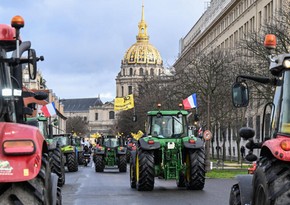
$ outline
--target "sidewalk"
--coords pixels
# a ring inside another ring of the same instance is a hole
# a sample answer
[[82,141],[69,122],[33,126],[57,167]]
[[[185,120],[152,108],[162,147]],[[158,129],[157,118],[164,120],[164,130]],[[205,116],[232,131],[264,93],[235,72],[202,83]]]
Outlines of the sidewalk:
[[219,162],[219,160],[215,162],[211,162],[211,168],[214,169],[242,169],[246,170],[253,165],[251,164],[253,163],[247,162],[243,162],[242,164],[237,162],[227,162],[229,161],[224,162],[220,160]]

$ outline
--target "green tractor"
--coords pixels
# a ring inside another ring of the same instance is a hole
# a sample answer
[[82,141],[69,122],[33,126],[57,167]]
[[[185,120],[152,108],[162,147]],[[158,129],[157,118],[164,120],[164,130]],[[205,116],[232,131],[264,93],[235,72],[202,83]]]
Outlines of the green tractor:
[[72,134],[68,133],[64,134],[54,134],[53,137],[54,141],[55,141],[61,146],[61,150],[64,155],[65,162],[64,164],[66,165],[69,172],[74,172],[78,171],[78,151],[75,145],[76,145],[75,139],[74,138]]
[[48,122],[48,118],[47,118],[43,116],[37,116],[39,117],[35,117],[27,118],[27,124],[33,125],[39,128],[40,131],[45,138],[46,141],[48,146],[48,154],[51,160],[51,171],[57,175],[58,177],[58,186],[62,187],[65,183],[65,170],[63,156],[60,146],[57,142],[53,140],[52,135],[52,124]]
[[127,166],[126,157],[127,149],[124,145],[123,138],[121,137],[117,137],[114,135],[109,135],[105,136],[102,136],[102,137],[98,139],[99,143],[94,150],[93,156],[93,160],[95,164],[95,171],[98,172],[103,172],[105,167],[112,167],[117,166],[120,172],[126,172],[127,170]]
[[175,179],[178,187],[185,187],[190,190],[201,190],[204,188],[205,180],[205,162],[204,139],[194,136],[194,135],[188,125],[187,120],[188,112],[184,110],[161,110],[157,111],[149,111],[147,114],[148,119],[146,127],[146,136],[144,136],[137,141],[136,150],[131,152],[130,167],[130,182],[131,188],[137,188],[138,191],[149,191],[153,190],[155,177],[167,180]]

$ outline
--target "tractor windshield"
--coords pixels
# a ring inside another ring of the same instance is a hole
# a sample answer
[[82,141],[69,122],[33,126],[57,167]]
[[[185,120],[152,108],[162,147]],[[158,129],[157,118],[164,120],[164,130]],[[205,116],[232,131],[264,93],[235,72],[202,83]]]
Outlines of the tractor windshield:
[[115,147],[119,146],[119,142],[117,138],[105,138],[104,141],[104,146],[112,148]]
[[67,137],[61,136],[63,137],[55,137],[54,140],[58,142],[57,143],[62,147],[63,146],[69,145],[69,138]]
[[155,136],[163,138],[168,138],[178,136],[182,136],[180,135],[184,132],[183,125],[183,117],[171,116],[152,116],[152,119],[151,124],[152,124],[151,128],[151,132],[152,136]]
[[43,136],[47,137],[48,136],[47,123],[46,121],[38,121],[38,127]]
[[284,73],[284,78],[283,85],[282,98],[281,111],[279,127],[279,131],[283,133],[288,134],[290,135],[290,72],[288,71]]

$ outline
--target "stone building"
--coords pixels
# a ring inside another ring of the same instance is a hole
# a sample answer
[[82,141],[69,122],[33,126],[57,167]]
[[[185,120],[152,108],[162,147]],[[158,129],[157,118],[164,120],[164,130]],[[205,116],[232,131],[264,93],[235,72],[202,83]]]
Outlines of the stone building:
[[[55,104],[56,112],[56,116],[52,116],[52,120],[57,119],[58,123],[56,124],[58,125],[53,127],[53,133],[59,134],[60,133],[65,133],[66,131],[66,124],[65,120],[67,119],[64,115],[64,105],[60,103],[60,102],[55,94],[52,90],[47,88],[45,83],[46,83],[45,79],[43,78],[42,74],[39,69],[37,72],[36,78],[32,81],[29,77],[28,67],[23,68],[23,76],[22,83],[24,88],[30,90],[34,92],[38,92],[39,91],[48,93],[48,97],[45,101],[48,103],[54,102]],[[37,111],[39,111],[42,105],[37,104],[36,107]]]
[[104,104],[99,97],[95,98],[88,98],[66,99],[62,99],[61,102],[64,106],[64,112],[66,117],[75,117],[77,116],[82,118],[84,122],[87,122],[90,130],[90,134],[97,133],[109,134],[113,132],[115,120],[115,116],[114,107],[112,102],[108,102]]
[[[137,42],[130,46],[126,52],[121,62],[121,70],[116,77],[116,97],[123,97],[129,94],[138,95],[138,83],[142,81],[145,77],[164,76],[168,76],[172,75],[168,69],[164,69],[162,59],[160,53],[149,41],[149,36],[147,32],[147,25],[144,16],[144,7],[142,4],[141,20],[138,25],[138,33],[136,37]],[[91,134],[98,132],[99,133],[117,133],[115,125],[118,114],[119,113],[114,111],[114,102],[107,102],[103,104],[100,98],[96,98],[66,99],[60,100],[64,106],[64,112],[66,117],[80,116],[88,123]]]
[[157,76],[165,75],[166,71],[163,66],[163,61],[159,52],[149,41],[149,36],[147,32],[147,25],[145,21],[144,14],[144,7],[142,4],[142,9],[141,20],[138,25],[138,34],[136,37],[137,42],[135,43],[127,50],[121,63],[121,70],[118,74],[116,78],[116,97],[121,97],[125,96],[129,94],[138,94],[138,82],[142,82],[144,77]]
[[[240,39],[242,39],[247,32],[260,32],[261,26],[266,23],[268,23],[282,6],[283,0],[211,0],[208,8],[187,34],[187,35],[180,40],[180,46],[179,57],[174,65],[175,69],[182,69],[182,65],[186,60],[189,55],[193,55],[193,53],[210,51],[216,49],[230,49],[236,47]],[[261,115],[247,116],[247,124],[255,129],[257,134],[256,138],[259,140],[261,132],[262,114]],[[226,140],[226,152],[228,156],[231,152],[233,157],[236,157],[239,150],[235,142]],[[232,129],[227,129],[227,136],[232,136]],[[245,141],[242,140],[241,145],[245,145]],[[221,140],[220,144],[222,144],[222,137],[217,137]],[[215,141],[213,147],[216,147]],[[289,4],[288,0],[285,1]]]

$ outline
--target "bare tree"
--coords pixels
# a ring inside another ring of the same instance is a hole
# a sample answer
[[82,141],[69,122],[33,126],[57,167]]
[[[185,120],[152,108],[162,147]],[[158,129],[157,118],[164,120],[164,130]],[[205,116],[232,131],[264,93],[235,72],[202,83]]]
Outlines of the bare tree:
[[66,132],[69,133],[76,133],[78,135],[83,135],[83,136],[89,133],[88,125],[87,122],[84,121],[82,117],[78,116],[74,117],[69,117],[66,121]]
[[[206,128],[212,131],[215,127],[212,125],[217,125],[216,121],[224,127],[231,121],[231,115],[233,107],[231,101],[231,86],[234,78],[235,70],[232,64],[234,60],[233,56],[231,53],[224,50],[216,50],[218,49],[205,53],[192,53],[185,58],[185,63],[179,67],[176,68],[176,75],[175,88],[182,90],[179,93],[183,99],[193,93],[197,93],[198,99],[198,112],[202,121]],[[207,166],[209,163],[209,156],[210,150],[209,143],[206,144],[206,154]]]

